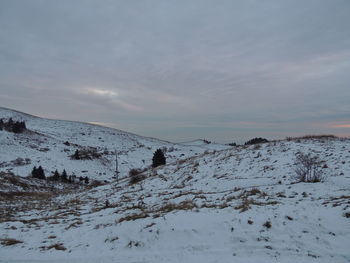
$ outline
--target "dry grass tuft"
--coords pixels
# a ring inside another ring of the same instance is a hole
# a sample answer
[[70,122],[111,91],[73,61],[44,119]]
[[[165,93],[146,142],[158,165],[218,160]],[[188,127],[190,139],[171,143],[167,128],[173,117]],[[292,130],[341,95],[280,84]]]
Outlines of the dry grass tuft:
[[10,246],[15,245],[21,243],[22,243],[24,242],[16,239],[10,238],[6,238],[4,239],[0,239],[0,241],[1,245],[6,246]]
[[240,212],[244,212],[251,208],[251,205],[263,206],[268,205],[275,205],[279,203],[277,201],[261,202],[256,201],[253,199],[249,199],[245,197],[243,197],[241,204],[235,207],[236,210],[240,210]]
[[51,193],[43,192],[0,192],[0,201],[8,201],[20,199],[25,199],[26,201],[35,200],[46,200],[51,198],[52,196],[52,194]]
[[122,223],[124,221],[133,221],[135,220],[149,217],[149,215],[145,213],[140,213],[142,214],[134,214],[123,217],[118,220],[118,223]]
[[259,195],[257,196],[262,197],[268,196],[266,195],[268,194],[262,191],[257,188],[253,188],[249,190],[244,190],[244,191],[240,193],[238,197],[242,199],[247,198],[251,196],[255,196]]
[[253,199],[243,198],[241,204],[235,207],[236,210],[240,210],[240,212],[244,212],[251,208],[251,205],[254,204],[254,200]]
[[63,245],[62,243],[55,243],[57,244],[52,244],[52,245],[45,247],[41,247],[46,250],[54,249],[62,251],[65,251],[66,249]]
[[179,203],[180,204],[169,203],[163,206],[158,210],[161,212],[165,212],[167,213],[176,210],[192,210],[193,208],[197,208],[196,204],[194,204],[191,200],[187,200]]

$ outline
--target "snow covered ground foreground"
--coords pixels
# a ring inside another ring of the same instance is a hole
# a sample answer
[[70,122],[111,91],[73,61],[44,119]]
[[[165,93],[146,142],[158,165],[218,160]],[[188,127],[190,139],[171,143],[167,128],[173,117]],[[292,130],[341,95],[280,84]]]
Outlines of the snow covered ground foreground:
[[[350,139],[305,139],[265,143],[260,145],[214,148],[204,150],[203,145],[172,145],[176,149],[167,165],[144,171],[138,183],[131,184],[126,176],[118,182],[112,180],[104,185],[92,188],[81,187],[74,189],[60,185],[51,188],[38,181],[33,182],[26,188],[28,178],[15,177],[17,187],[1,189],[0,208],[3,213],[0,219],[0,262],[178,262],[350,262]],[[318,156],[324,181],[316,183],[295,183],[295,157],[298,152]],[[67,140],[59,131],[61,124],[50,136],[48,158],[39,151],[35,160],[43,162],[40,158],[53,159],[50,169],[54,168],[56,155],[59,164],[71,163],[71,169],[78,173],[82,168],[74,168],[76,164],[60,152],[60,144],[53,145],[51,140]],[[147,148],[151,148],[150,152],[164,143],[154,139],[142,138],[145,147],[135,148],[128,155],[128,164],[141,164]],[[86,160],[87,166],[97,178],[99,169],[104,166],[93,160]],[[28,196],[24,195],[11,196],[12,191],[27,193],[38,188],[37,195]],[[13,151],[26,146],[17,138],[17,144],[7,146]],[[99,143],[87,136],[85,142],[99,148]],[[31,124],[33,129],[39,127],[47,134],[48,129],[43,123],[37,126]],[[65,129],[62,133],[74,140],[70,129]],[[20,156],[30,158],[34,152]],[[11,135],[0,131],[2,137]],[[138,140],[143,137],[132,135]],[[12,161],[14,154],[6,162]],[[45,120],[48,124],[54,121]],[[43,119],[35,119],[38,123]],[[1,149],[1,159],[4,153]]]

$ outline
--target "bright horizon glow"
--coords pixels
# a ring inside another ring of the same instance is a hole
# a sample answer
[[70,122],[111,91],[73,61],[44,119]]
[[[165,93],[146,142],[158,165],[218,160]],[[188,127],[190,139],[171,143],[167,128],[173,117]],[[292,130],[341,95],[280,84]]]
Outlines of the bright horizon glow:
[[330,126],[333,128],[350,128],[350,124],[339,124],[335,125]]

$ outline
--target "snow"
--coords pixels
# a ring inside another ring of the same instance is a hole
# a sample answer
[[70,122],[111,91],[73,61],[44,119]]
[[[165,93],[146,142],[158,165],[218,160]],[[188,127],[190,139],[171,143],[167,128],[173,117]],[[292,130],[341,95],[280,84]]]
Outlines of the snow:
[[[2,146],[0,153],[0,171],[11,171],[17,175],[22,176],[26,176],[31,173],[32,167],[42,165],[47,175],[54,172],[56,169],[61,172],[65,168],[68,174],[74,174],[79,177],[88,175],[91,178],[101,180],[112,180],[114,175],[115,167],[115,149],[118,153],[119,169],[122,177],[127,176],[130,169],[135,168],[143,168],[148,167],[151,163],[154,151],[159,148],[166,148],[168,151],[166,155],[168,162],[172,162],[180,158],[184,159],[194,155],[202,153],[209,150],[224,149],[230,147],[218,144],[208,146],[204,145],[193,147],[185,145],[172,143],[151,138],[140,136],[114,129],[91,124],[68,121],[51,120],[36,117],[0,107],[0,118],[7,119],[11,117],[16,121],[25,121],[28,131],[22,134],[16,134],[4,131],[0,131],[0,142]],[[80,150],[87,147],[95,148],[103,155],[102,158],[91,160],[71,160],[70,155],[74,154],[75,150]],[[31,163],[27,165],[14,166],[9,163],[18,158],[29,158],[31,159]],[[71,145],[64,145],[67,141]]]
[[[41,119],[2,109],[5,115],[17,114],[28,122],[28,128],[38,134],[15,135],[2,131],[0,139],[6,150],[1,150],[1,158],[7,162],[19,157],[37,160],[50,170],[61,165],[76,173],[86,168],[90,177],[108,179],[113,170],[113,155],[105,155],[107,165],[95,160],[80,162],[69,158],[61,150],[66,147],[63,142],[67,140],[80,146],[68,147],[71,153],[77,147],[106,147],[111,151],[118,141],[124,176],[119,182],[112,181],[102,186],[90,189],[73,191],[31,204],[23,199],[23,204],[30,207],[17,212],[14,220],[0,220],[0,239],[13,238],[24,242],[11,246],[0,246],[0,262],[202,262],[350,262],[350,230],[349,219],[343,215],[350,210],[350,139],[312,139],[272,142],[259,145],[231,147],[197,142],[174,144],[97,126],[79,123]],[[326,180],[319,183],[296,183],[294,178],[295,156],[298,152],[309,153],[319,157],[327,167],[322,170]],[[130,185],[126,173],[130,167],[147,167],[150,163],[141,161],[161,147],[174,148],[167,156],[168,164],[154,169],[147,169],[143,174],[146,178],[138,184]],[[43,141],[41,147],[49,147],[51,151],[43,152],[29,148],[26,140],[34,145],[38,139]],[[22,175],[29,170],[32,165],[19,167],[7,166]],[[66,250],[48,249],[53,244],[61,244]],[[97,174],[101,169],[106,172],[106,176]],[[80,130],[89,135],[80,137]],[[110,203],[108,207],[104,206],[107,199]],[[266,227],[266,222],[270,222],[271,228]]]

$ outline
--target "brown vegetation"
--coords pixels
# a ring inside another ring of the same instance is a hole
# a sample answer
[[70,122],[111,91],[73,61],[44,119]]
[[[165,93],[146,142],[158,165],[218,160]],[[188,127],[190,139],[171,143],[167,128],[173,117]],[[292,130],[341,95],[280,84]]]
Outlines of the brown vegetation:
[[66,249],[63,245],[62,243],[58,243],[54,244],[51,244],[53,245],[41,247],[42,249],[47,250],[54,249],[62,251],[65,251]]
[[330,134],[322,134],[318,135],[307,135],[296,137],[286,137],[286,140],[289,141],[305,139],[319,139],[317,140],[324,139],[333,139],[338,138],[337,136]]
[[0,239],[0,241],[1,245],[6,246],[10,246],[15,245],[21,243],[23,243],[23,241],[18,240],[11,238],[7,238],[3,239]]

